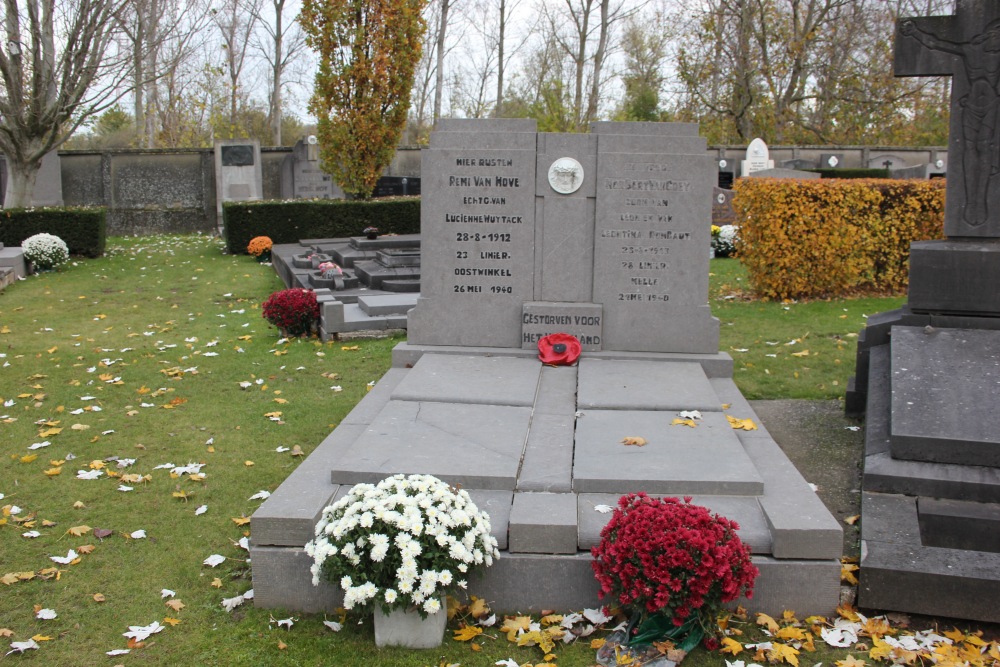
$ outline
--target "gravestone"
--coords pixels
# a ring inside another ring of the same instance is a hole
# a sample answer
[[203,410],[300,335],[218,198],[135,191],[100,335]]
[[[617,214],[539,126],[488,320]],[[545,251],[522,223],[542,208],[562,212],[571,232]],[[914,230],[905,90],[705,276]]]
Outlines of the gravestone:
[[887,169],[891,172],[895,170],[906,168],[908,166],[906,162],[897,156],[885,154],[873,157],[868,160],[868,168],[873,169]]
[[844,158],[843,154],[821,154],[819,161],[819,168],[826,169],[835,169],[844,167]]
[[286,156],[282,162],[281,181],[282,199],[342,199],[345,195],[328,174],[323,171],[320,164],[319,147],[315,136],[311,135],[296,142],[291,155]]
[[771,168],[754,171],[749,176],[752,178],[778,178],[787,179],[810,180],[821,178],[821,174],[814,172],[783,168]]
[[802,170],[815,169],[820,166],[815,160],[800,158],[796,158],[794,159],[782,161],[780,167],[785,169]]
[[719,226],[735,224],[737,219],[735,211],[732,205],[734,193],[732,190],[715,187],[713,190],[712,213],[712,224]]
[[735,169],[736,165],[734,160],[727,158],[721,158],[717,160],[718,174],[717,187],[724,189],[731,190],[735,179]]
[[[340,601],[335,586],[313,587],[303,548],[324,505],[354,483],[376,481],[392,473],[429,473],[469,490],[475,502],[489,513],[502,556],[493,567],[469,581],[470,590],[499,611],[584,608],[599,604],[589,554],[609,516],[597,510],[628,492],[694,496],[694,500],[737,521],[762,573],[748,606],[777,613],[788,607],[804,613],[831,613],[838,603],[842,530],[762,426],[732,380],[732,358],[718,351],[719,324],[708,308],[709,223],[716,169],[694,124],[594,122],[589,134],[538,133],[533,119],[440,120],[423,155],[421,295],[408,320],[408,341],[393,349],[393,366],[338,427],[255,513],[251,551],[256,605],[307,611],[334,608]],[[558,332],[576,334],[585,350],[576,366],[543,366],[537,358],[539,337]],[[683,410],[699,410],[702,416],[695,428],[673,424]],[[756,420],[758,430],[733,430],[729,417]],[[639,434],[649,441],[645,447],[624,447],[622,438]]]
[[759,138],[755,138],[749,145],[746,151],[746,157],[741,163],[741,175],[745,177],[751,175],[755,172],[774,168],[774,161],[769,158],[769,151],[765,142]]
[[996,622],[1000,620],[1000,548],[984,534],[1000,524],[1000,440],[994,435],[992,407],[1000,403],[1000,290],[1000,183],[994,178],[1000,158],[993,136],[998,106],[998,71],[992,64],[1000,47],[1000,3],[983,0],[958,0],[955,15],[899,19],[897,23],[895,66],[897,76],[953,75],[949,151],[951,162],[945,205],[945,240],[915,242],[911,245],[908,301],[902,309],[872,316],[859,339],[856,373],[847,397],[848,411],[867,411],[859,604],[871,607]]
[[372,195],[374,197],[411,196],[417,196],[421,194],[421,178],[417,177],[397,176],[383,176],[378,179]]
[[259,142],[256,140],[242,139],[215,140],[215,161],[217,216],[220,229],[222,225],[222,204],[228,201],[255,201],[263,198],[262,174]]

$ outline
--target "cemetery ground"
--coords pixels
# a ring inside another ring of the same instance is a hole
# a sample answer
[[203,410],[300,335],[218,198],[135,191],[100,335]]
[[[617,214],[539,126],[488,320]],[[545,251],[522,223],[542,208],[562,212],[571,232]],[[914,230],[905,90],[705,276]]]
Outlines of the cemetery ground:
[[[519,646],[507,640],[502,618],[466,642],[451,639],[463,621],[479,629],[470,607],[458,611],[441,648],[422,652],[374,648],[370,621],[344,614],[294,615],[237,603],[252,588],[247,552],[240,544],[252,531],[248,516],[357,403],[390,365],[390,350],[401,338],[341,341],[285,340],[260,316],[260,303],[281,285],[271,268],[244,257],[223,256],[220,241],[200,236],[113,239],[106,258],[75,261],[58,271],[31,277],[0,293],[0,507],[0,637],[4,654],[12,643],[38,646],[0,657],[0,662],[57,665],[101,664],[480,665],[594,665],[592,642],[608,634],[602,629],[567,646],[558,641],[548,662],[540,646]],[[793,460],[839,519],[856,513],[861,434],[840,413],[838,400],[853,369],[854,337],[868,314],[898,307],[902,297],[764,304],[746,297],[745,276],[736,260],[713,260],[710,299],[722,326],[722,349],[735,357],[735,380],[748,399],[761,399],[759,413]],[[773,645],[790,647],[722,653],[696,649],[683,663],[697,667],[735,661],[816,665],[876,664],[885,646],[877,623],[846,648],[831,648],[816,633],[836,620],[796,619],[791,609]],[[979,655],[986,665],[999,656],[997,645],[982,645],[962,624],[951,645],[941,643],[940,664]],[[756,617],[729,620],[737,643],[770,641]],[[845,553],[857,556],[857,528],[846,526]],[[149,635],[136,643],[124,635],[142,628]]]

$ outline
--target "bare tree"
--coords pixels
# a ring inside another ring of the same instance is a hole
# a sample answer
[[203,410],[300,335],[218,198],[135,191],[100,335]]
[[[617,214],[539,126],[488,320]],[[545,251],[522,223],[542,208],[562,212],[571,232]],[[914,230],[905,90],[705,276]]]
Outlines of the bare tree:
[[30,204],[36,177],[44,155],[63,143],[84,121],[114,104],[126,92],[119,85],[129,59],[118,55],[115,42],[117,19],[123,7],[123,0],[80,0],[58,3],[54,0],[3,0],[6,50],[0,50],[0,75],[4,84],[0,96],[0,149],[6,155],[9,175],[5,206],[18,207]]
[[604,66],[611,46],[612,28],[615,23],[633,14],[642,5],[636,3],[626,6],[626,0],[563,0],[557,5],[544,4],[543,10],[551,32],[564,54],[572,64],[574,76],[572,102],[575,124],[578,131],[585,129],[591,121],[596,119],[601,101],[600,92],[605,82]]
[[135,142],[139,147],[154,148],[157,140],[157,123],[160,106],[158,82],[165,76],[173,76],[189,50],[186,45],[195,41],[204,24],[204,14],[197,12],[194,5],[176,0],[127,0],[124,10],[118,18],[122,33],[131,55],[131,72]]
[[218,29],[222,40],[222,48],[225,53],[225,64],[228,77],[229,99],[229,134],[234,133],[239,125],[238,119],[239,103],[241,96],[241,80],[253,32],[264,0],[221,0],[218,5],[210,9],[212,20]]
[[444,61],[446,50],[446,35],[448,26],[450,9],[455,0],[439,0],[440,6],[439,17],[439,24],[436,36],[435,56],[436,60],[436,74],[433,116],[434,121],[440,118],[444,76]]
[[269,74],[268,115],[272,145],[281,146],[282,111],[283,89],[286,84],[285,75],[292,62],[301,54],[305,47],[305,36],[294,16],[296,2],[287,0],[270,0],[273,13],[269,16],[258,15],[258,23],[267,36],[267,40],[256,40],[255,44],[268,63]]

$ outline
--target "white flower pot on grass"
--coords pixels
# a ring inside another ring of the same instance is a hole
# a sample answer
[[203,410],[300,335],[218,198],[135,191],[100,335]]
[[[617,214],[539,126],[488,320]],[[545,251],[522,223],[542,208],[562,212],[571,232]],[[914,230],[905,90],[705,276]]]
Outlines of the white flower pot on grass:
[[397,647],[417,649],[435,648],[441,645],[447,623],[447,607],[443,597],[440,611],[422,618],[416,609],[394,609],[388,615],[376,607],[374,614],[375,643],[377,647]]

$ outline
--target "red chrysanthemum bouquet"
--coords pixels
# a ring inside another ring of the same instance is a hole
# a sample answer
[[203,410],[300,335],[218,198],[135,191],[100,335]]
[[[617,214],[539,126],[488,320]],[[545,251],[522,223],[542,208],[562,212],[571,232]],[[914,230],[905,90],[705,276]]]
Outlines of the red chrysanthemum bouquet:
[[282,331],[285,335],[295,337],[310,334],[320,315],[320,308],[315,293],[310,290],[294,288],[279,291],[272,294],[262,305],[262,313],[264,318]]
[[600,598],[610,597],[625,610],[632,613],[628,643],[641,644],[667,637],[677,641],[695,634],[693,642],[683,642],[693,646],[700,642],[704,629],[712,628],[723,605],[744,595],[751,598],[758,569],[752,564],[749,548],[737,537],[738,524],[690,502],[690,498],[655,498],[639,493],[622,496],[610,520],[601,533],[601,543],[592,549],[594,573],[601,587]]

